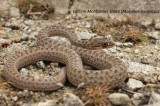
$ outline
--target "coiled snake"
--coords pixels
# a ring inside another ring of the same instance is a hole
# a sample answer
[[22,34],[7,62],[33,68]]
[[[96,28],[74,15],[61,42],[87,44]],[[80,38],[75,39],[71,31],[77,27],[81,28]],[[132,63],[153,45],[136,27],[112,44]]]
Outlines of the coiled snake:
[[[38,47],[23,51],[21,53],[17,53],[7,59],[7,61],[4,67],[3,74],[4,78],[11,84],[16,87],[21,89],[36,90],[44,91],[55,90],[61,87],[63,87],[58,84],[60,83],[64,84],[67,78],[73,85],[77,86],[82,83],[86,84],[84,85],[90,84],[90,85],[106,83],[107,86],[111,88],[117,87],[122,85],[127,76],[127,69],[123,61],[116,57],[97,50],[88,50],[91,48],[103,47],[112,45],[113,43],[106,38],[95,38],[97,39],[92,38],[88,40],[78,40],[74,32],[64,27],[58,26],[49,26],[41,30],[37,36],[37,41]],[[57,61],[66,64],[66,71],[60,71],[57,76],[46,78],[35,79],[30,77],[21,75],[17,70],[27,65],[32,64],[40,60]],[[64,45],[54,41],[50,38],[52,36],[61,36],[67,38],[73,45]],[[83,65],[82,61],[87,64],[91,65],[95,67],[100,70],[88,70],[83,68]]]

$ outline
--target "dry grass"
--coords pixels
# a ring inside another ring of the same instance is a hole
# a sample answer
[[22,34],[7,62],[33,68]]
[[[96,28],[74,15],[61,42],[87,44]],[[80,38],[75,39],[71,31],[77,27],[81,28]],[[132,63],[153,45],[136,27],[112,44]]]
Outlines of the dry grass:
[[147,39],[147,37],[142,34],[141,33],[138,27],[129,25],[127,25],[126,30],[125,28],[124,34],[122,38],[123,38],[122,41],[124,42],[128,41],[136,43],[136,42],[140,42],[148,40]]
[[23,13],[29,15],[39,15],[51,13],[53,12],[54,14],[54,7],[50,7],[52,6],[48,3],[46,2],[41,2],[37,0],[18,0],[18,5],[20,9],[21,13]]
[[21,13],[25,13],[29,10],[31,1],[29,0],[18,0],[18,5],[20,9],[20,11]]
[[99,35],[104,35],[111,34],[115,40],[123,42],[129,42],[127,41],[135,43],[140,42],[144,42],[148,40],[148,38],[144,35],[143,35],[141,30],[142,28],[136,25],[134,25],[134,23],[130,21],[124,22],[117,22],[117,23],[109,21],[111,19],[108,19],[108,20],[102,17],[99,17],[95,20],[97,20],[96,23],[94,23],[91,27],[91,31]]
[[80,90],[78,96],[81,98],[85,105],[86,106],[108,106],[110,103],[107,97],[109,94],[109,88],[104,84],[100,85],[97,85],[93,86],[93,85],[91,86],[89,85],[85,87],[86,88],[81,91]]
[[99,35],[106,35],[107,33],[107,28],[104,22],[98,21],[100,22],[95,23],[91,28],[92,32],[97,33]]

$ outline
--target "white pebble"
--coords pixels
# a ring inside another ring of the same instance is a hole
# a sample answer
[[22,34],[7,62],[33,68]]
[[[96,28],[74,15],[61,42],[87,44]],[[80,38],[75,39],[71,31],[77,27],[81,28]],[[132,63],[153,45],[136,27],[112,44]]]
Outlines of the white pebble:
[[109,95],[109,99],[112,103],[112,104],[116,105],[120,105],[124,106],[124,105],[128,106],[130,103],[131,105],[131,101],[129,97],[128,96],[128,95],[120,93],[114,93]]
[[141,81],[133,79],[130,78],[127,84],[129,87],[133,89],[142,88],[144,85]]

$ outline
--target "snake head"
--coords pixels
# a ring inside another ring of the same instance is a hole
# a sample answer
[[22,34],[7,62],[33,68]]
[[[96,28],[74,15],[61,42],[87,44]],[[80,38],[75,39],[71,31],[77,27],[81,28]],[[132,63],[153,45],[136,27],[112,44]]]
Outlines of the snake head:
[[90,40],[90,45],[92,45],[92,48],[96,49],[103,48],[109,48],[114,46],[115,44],[113,40],[107,36],[94,36],[96,37],[92,37]]

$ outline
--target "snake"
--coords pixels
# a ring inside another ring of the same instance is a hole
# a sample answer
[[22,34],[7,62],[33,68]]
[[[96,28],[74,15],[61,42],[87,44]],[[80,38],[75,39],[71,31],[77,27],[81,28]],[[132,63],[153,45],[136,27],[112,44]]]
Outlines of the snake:
[[[100,48],[113,46],[114,42],[107,37],[92,37],[89,39],[78,39],[74,31],[68,28],[62,26],[58,26],[52,25],[53,26],[48,26],[40,30],[37,36],[37,46],[20,52],[19,53],[15,53],[7,58],[4,67],[2,75],[6,80],[7,82],[17,88],[22,89],[44,91],[49,91],[56,90],[60,88],[64,85],[67,79],[73,86],[78,86],[81,84],[90,85],[101,84],[105,83],[109,88],[113,88],[121,86],[127,77],[127,68],[124,62],[119,58],[113,55],[97,50],[97,48]],[[20,69],[28,65],[33,64],[40,60],[52,61],[56,61],[65,64],[66,66],[65,70],[61,71],[55,76],[36,79],[31,77],[20,74],[19,69]],[[54,40],[50,37],[55,37],[53,36],[58,36],[66,38],[70,41],[71,45],[66,45]],[[90,65],[97,69],[84,69],[83,63]]]

